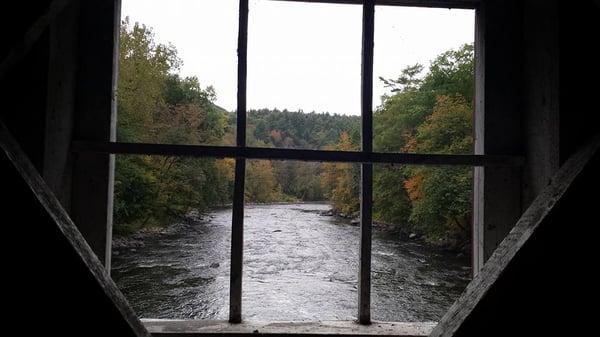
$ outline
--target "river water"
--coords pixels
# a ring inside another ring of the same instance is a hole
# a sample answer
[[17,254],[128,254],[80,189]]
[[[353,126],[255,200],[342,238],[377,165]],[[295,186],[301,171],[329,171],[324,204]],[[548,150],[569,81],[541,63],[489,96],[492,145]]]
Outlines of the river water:
[[[330,207],[325,204],[286,204],[274,205],[245,206],[243,297],[243,318],[248,320],[281,321],[351,320],[356,318],[359,228],[339,218],[318,215]],[[114,250],[112,276],[140,317],[148,318],[195,319],[228,319],[231,220],[231,209],[221,209],[213,212],[202,220],[194,217],[171,226],[166,232],[143,236],[143,247]],[[437,321],[459,295],[469,281],[470,270],[468,260],[430,249],[414,241],[400,241],[392,234],[374,231],[372,246],[372,319],[380,321]]]

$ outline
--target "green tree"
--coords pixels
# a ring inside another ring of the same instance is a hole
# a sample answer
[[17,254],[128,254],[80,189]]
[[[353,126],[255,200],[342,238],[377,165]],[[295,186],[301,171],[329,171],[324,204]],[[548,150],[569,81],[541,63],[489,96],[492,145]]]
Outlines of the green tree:
[[389,165],[374,165],[373,180],[373,215],[375,220],[389,223],[405,227],[410,224],[408,222],[411,212],[411,204],[404,186],[406,178],[405,173],[403,168]]
[[[321,178],[322,185],[325,190],[328,197],[334,208],[342,213],[349,214],[358,210],[360,205],[359,202],[359,183],[358,176],[359,172],[358,165],[346,163],[332,163],[323,163]],[[342,151],[349,151],[356,150],[357,146],[353,142],[348,133],[344,132],[340,136],[338,143],[331,149]]]
[[[236,115],[214,105],[216,94],[212,86],[202,87],[197,77],[180,77],[178,73],[181,62],[173,45],[156,43],[151,29],[141,24],[130,24],[126,18],[121,27],[120,69],[118,85],[118,137],[119,141],[185,144],[235,145]],[[392,92],[384,96],[374,115],[374,151],[463,154],[472,152],[473,48],[471,44],[440,54],[427,69],[419,64],[405,68],[396,79],[381,79]],[[231,201],[234,178],[234,160],[226,159],[144,156],[117,156],[115,182],[115,231],[126,232],[149,226],[166,225],[174,217],[181,216],[194,209],[203,210]],[[377,220],[399,224],[421,232],[430,240],[451,239],[464,242],[468,236],[470,214],[471,168],[408,167],[376,166],[374,173],[374,215]],[[349,214],[359,210],[359,165],[343,163],[272,162],[261,160],[247,162],[245,197],[249,202],[262,202],[327,199],[338,211]],[[355,116],[334,115],[326,113],[263,109],[249,111],[247,125],[247,144],[251,146],[356,151],[360,140],[360,119]]]
[[265,203],[277,201],[281,198],[281,191],[274,174],[271,162],[267,160],[259,160],[257,161],[251,161],[247,163],[245,189],[245,197],[248,202]]
[[[471,216],[471,203],[472,169],[464,167],[414,167],[409,169],[410,177],[406,185],[411,192],[413,204],[411,220],[417,228],[429,234],[430,239],[442,239],[453,238],[461,242],[466,241],[470,232],[468,226]],[[463,154],[472,153],[473,140],[472,135],[472,109],[462,96],[439,96],[435,107],[432,113],[422,125],[418,127],[416,138],[416,150],[420,152],[452,154]]]
[[387,152],[414,151],[414,144],[409,144],[409,140],[413,140],[417,129],[432,112],[437,100],[438,96],[462,96],[468,104],[472,106],[473,94],[474,64],[473,59],[473,44],[466,44],[458,49],[445,52],[438,56],[431,64],[427,73],[421,78],[419,77],[424,68],[419,65],[410,66],[404,69],[397,80],[384,80],[384,83],[392,88],[393,95],[382,96],[382,103],[376,110],[374,114],[374,147],[376,151]]
[[[404,69],[398,79],[390,80],[382,79],[386,85],[392,89],[392,94],[382,97],[382,103],[374,113],[375,151],[458,154],[472,153],[473,53],[473,45],[465,45],[460,48],[442,53],[431,64],[427,72],[422,75],[423,67],[416,65]],[[461,242],[467,241],[470,215],[471,168],[453,167],[410,167],[380,167],[374,173],[374,194],[375,204],[374,215],[379,220],[402,224],[408,223],[412,229],[421,232],[431,241],[451,239]]]
[[[120,66],[117,103],[119,119],[118,126],[118,137],[119,141],[183,144],[212,144],[220,142],[228,132],[227,114],[214,105],[215,93],[211,87],[202,90],[196,77],[181,78],[176,74],[181,63],[173,46],[155,43],[151,29],[137,23],[132,26],[126,18],[122,23],[121,31]],[[203,210],[216,205],[226,203],[230,200],[233,181],[230,165],[225,165],[215,159],[153,156],[117,156],[115,180],[115,232],[125,233],[149,226],[165,226],[171,218],[183,215],[193,209]]]
[[122,21],[120,33],[119,64],[119,71],[117,93],[118,115],[118,122],[117,137],[119,141],[144,141],[152,135],[146,132],[152,125],[155,114],[165,106],[164,91],[170,72],[177,70],[181,63],[174,46],[155,43],[153,34],[151,29],[139,23],[130,24],[129,17]]

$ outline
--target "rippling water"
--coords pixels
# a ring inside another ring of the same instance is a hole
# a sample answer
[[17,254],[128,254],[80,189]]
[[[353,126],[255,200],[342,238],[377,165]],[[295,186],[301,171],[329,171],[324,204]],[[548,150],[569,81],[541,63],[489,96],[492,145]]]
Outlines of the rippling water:
[[[245,210],[243,295],[243,319],[280,321],[289,320],[348,320],[356,318],[359,228],[334,217],[320,216],[320,212],[330,207],[324,204],[288,204],[278,205],[247,206]],[[116,251],[113,258],[112,276],[139,315],[145,318],[226,319],[228,314],[230,237],[231,233],[231,209],[213,211],[210,221],[190,221],[173,225],[166,233],[145,236],[143,247]],[[372,282],[372,318],[381,321],[437,321],[462,291],[469,280],[470,270],[466,260],[431,250],[417,243],[400,241],[389,234],[375,232],[373,239]]]

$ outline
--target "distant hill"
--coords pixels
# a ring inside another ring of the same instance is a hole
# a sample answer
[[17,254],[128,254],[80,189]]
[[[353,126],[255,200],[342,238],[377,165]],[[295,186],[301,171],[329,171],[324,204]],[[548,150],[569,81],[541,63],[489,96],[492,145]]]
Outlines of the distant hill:
[[[342,133],[347,132],[353,140],[358,143],[360,136],[360,118],[356,116],[351,116],[335,114],[297,111],[260,109],[261,110],[249,110],[247,117],[247,131],[248,137],[247,141],[249,146],[261,146],[285,148],[314,149],[321,149],[336,144],[339,140]],[[230,112],[229,117],[231,129],[235,131],[235,114]],[[217,109],[223,109],[216,106]]]

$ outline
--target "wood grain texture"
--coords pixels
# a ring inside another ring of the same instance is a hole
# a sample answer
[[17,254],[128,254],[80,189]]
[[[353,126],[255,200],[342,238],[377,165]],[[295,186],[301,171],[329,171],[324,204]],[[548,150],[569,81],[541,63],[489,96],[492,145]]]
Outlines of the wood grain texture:
[[416,337],[428,336],[435,325],[433,322],[405,323],[375,322],[370,325],[361,325],[351,321],[294,322],[246,322],[239,324],[232,324],[222,321],[174,320],[145,320],[142,321],[154,337],[170,336],[174,337],[216,335],[230,336],[253,335],[267,335],[271,336],[286,335],[315,336],[383,336]]

